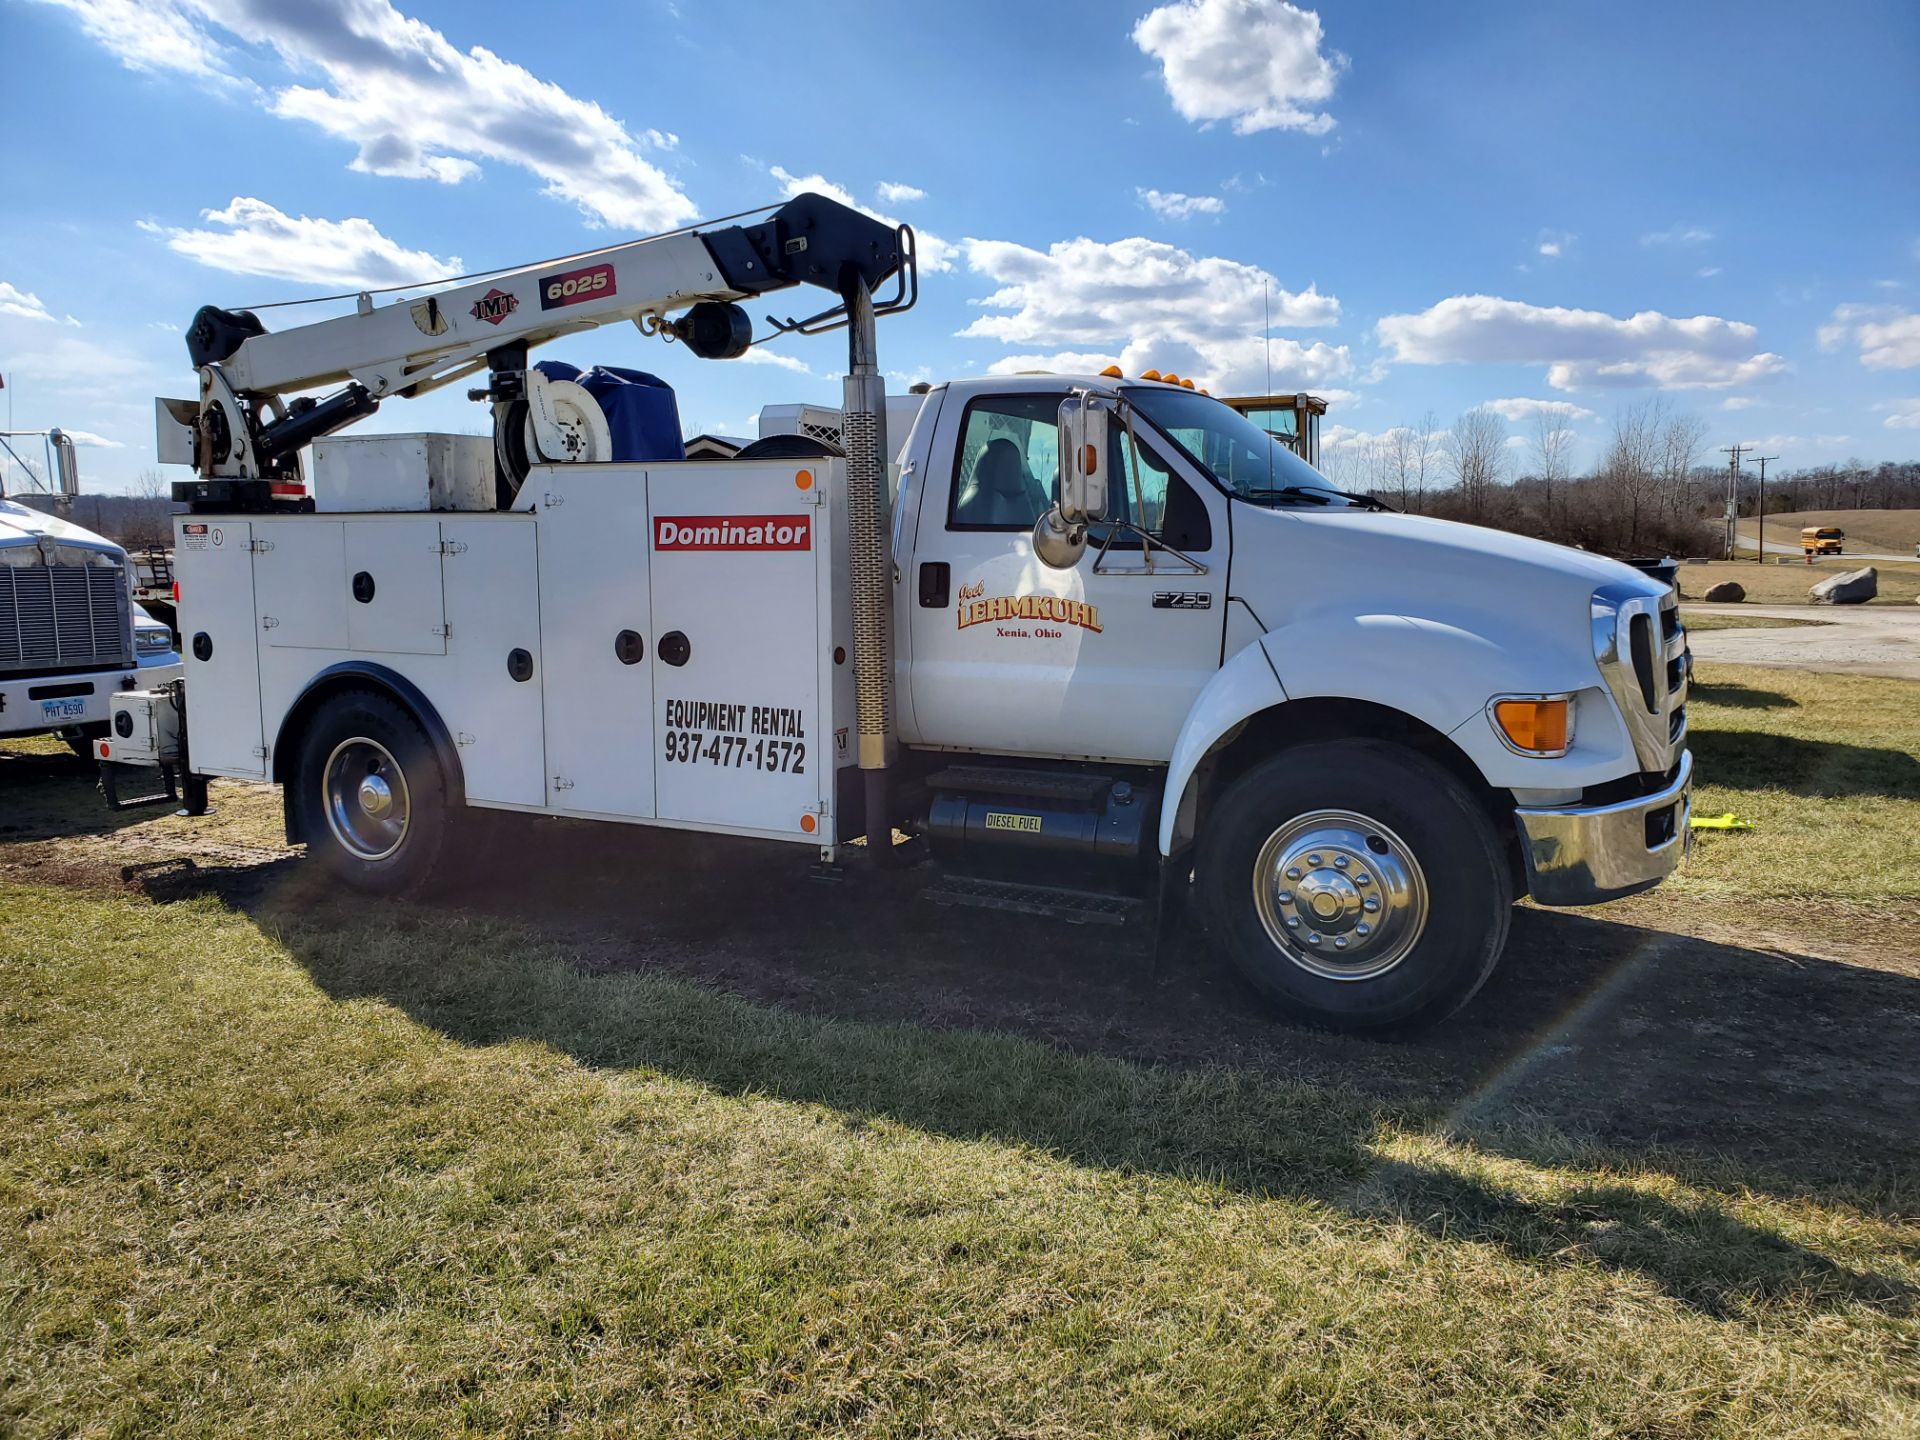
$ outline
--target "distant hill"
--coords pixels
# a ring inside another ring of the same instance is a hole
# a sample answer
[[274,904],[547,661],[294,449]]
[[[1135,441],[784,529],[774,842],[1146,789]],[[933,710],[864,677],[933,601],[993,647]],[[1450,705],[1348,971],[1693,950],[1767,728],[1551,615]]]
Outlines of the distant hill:
[[[1865,509],[1861,510],[1828,510],[1773,514],[1766,516],[1766,537],[1770,543],[1796,544],[1799,530],[1807,526],[1838,526],[1846,533],[1845,548],[1849,551],[1878,552],[1906,556],[1914,554],[1914,547],[1920,543],[1920,509]],[[1757,529],[1757,519],[1741,519],[1736,523],[1741,538],[1751,546]]]

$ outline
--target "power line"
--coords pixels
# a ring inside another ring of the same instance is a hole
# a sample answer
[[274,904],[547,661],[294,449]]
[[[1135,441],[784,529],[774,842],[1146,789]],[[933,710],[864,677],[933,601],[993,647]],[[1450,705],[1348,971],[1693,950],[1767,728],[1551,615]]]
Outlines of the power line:
[[1760,467],[1758,516],[1757,563],[1765,564],[1764,518],[1765,514],[1765,479],[1767,462],[1780,459],[1780,456],[1768,456],[1750,457],[1743,463],[1758,463]]
[[1736,527],[1738,479],[1742,454],[1754,448],[1737,443],[1728,447],[1720,447],[1722,452],[1730,454],[1729,471],[1729,488],[1725,520],[1725,559],[1732,560],[1736,556]]

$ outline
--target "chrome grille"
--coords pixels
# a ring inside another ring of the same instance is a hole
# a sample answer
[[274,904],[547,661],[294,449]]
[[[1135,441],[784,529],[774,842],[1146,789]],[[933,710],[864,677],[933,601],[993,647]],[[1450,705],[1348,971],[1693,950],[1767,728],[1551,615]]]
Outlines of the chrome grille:
[[1594,653],[1628,727],[1642,772],[1666,772],[1685,744],[1686,706],[1691,676],[1686,633],[1679,616],[1677,597],[1671,589],[1657,598],[1642,591],[1605,586],[1593,598]]
[[11,672],[122,666],[133,663],[130,600],[124,568],[119,565],[0,565],[0,671]]

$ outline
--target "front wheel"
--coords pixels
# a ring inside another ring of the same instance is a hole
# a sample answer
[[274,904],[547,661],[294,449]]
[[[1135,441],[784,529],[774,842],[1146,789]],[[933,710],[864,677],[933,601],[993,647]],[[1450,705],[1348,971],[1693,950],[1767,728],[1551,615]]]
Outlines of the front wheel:
[[416,890],[429,879],[446,841],[448,821],[445,779],[432,745],[414,715],[390,698],[370,692],[347,692],[324,702],[302,736],[292,798],[296,831],[308,846],[310,854],[354,889],[377,894],[402,894]]
[[1464,785],[1443,767],[1406,747],[1367,739],[1297,745],[1261,763],[1234,781],[1207,825],[1198,878],[1208,920],[1237,968],[1262,996],[1289,1017],[1332,1029],[1352,1031],[1408,1030],[1440,1020],[1466,1003],[1489,975],[1504,946],[1514,891],[1507,861],[1488,817]]

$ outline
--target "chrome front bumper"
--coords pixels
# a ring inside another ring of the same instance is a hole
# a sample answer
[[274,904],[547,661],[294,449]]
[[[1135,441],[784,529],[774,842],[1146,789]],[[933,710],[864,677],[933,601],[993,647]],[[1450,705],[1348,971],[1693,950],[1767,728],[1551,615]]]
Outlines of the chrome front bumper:
[[1692,758],[1683,750],[1675,779],[1658,793],[1610,805],[1584,808],[1517,808],[1515,812],[1532,899],[1545,906],[1591,905],[1651,888],[1676,869],[1690,846]]

